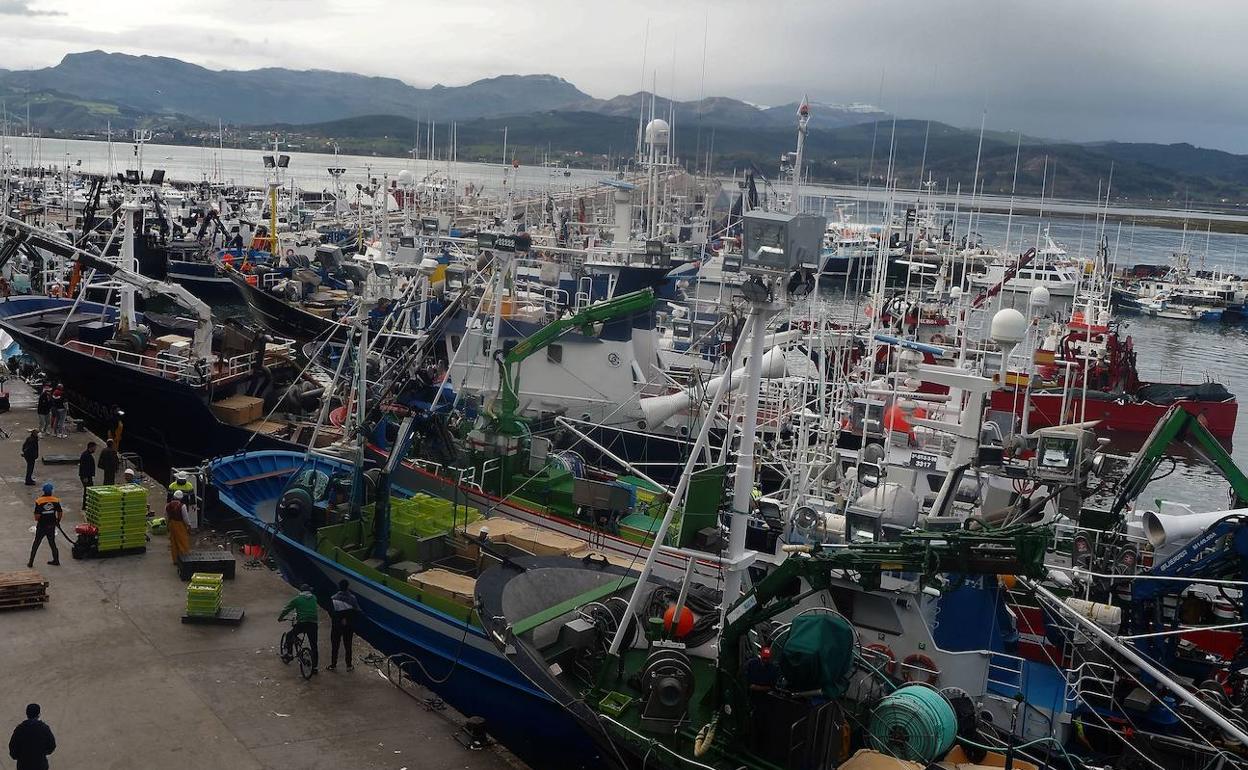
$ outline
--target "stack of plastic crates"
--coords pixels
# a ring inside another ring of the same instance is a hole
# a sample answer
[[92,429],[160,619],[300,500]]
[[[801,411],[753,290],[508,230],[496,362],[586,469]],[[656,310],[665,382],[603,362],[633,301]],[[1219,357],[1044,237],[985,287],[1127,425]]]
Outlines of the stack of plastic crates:
[[186,615],[193,616],[215,617],[220,613],[223,582],[223,575],[216,573],[197,573],[193,574],[187,589],[187,600]]
[[97,486],[88,488],[85,514],[88,522],[96,526],[98,530],[98,551],[103,552],[146,547],[146,537],[147,489],[139,485],[128,484],[115,486]]

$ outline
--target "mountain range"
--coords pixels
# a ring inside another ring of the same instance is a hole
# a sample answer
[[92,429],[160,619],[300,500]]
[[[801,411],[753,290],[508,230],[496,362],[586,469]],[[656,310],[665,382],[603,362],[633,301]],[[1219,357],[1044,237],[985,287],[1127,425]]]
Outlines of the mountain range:
[[[554,74],[504,75],[457,86],[416,87],[397,79],[327,71],[272,68],[243,71],[213,70],[176,59],[92,51],[67,55],[55,67],[0,72],[0,100],[6,104],[10,131],[30,120],[31,129],[66,135],[143,126],[158,129],[158,141],[199,143],[223,121],[236,127],[230,133],[234,143],[252,142],[274,130],[297,138],[305,150],[338,146],[349,153],[403,155],[427,141],[429,121],[437,122],[438,153],[444,154],[449,122],[455,121],[459,159],[500,161],[506,134],[509,156],[531,163],[549,159],[574,164],[619,165],[635,150],[639,115],[647,111],[674,120],[675,153],[690,164],[726,173],[754,166],[764,176],[774,176],[777,158],[794,147],[798,102],[766,107],[723,96],[672,103],[643,91],[599,100]],[[1248,157],[1181,144],[1104,142],[1079,144],[988,131],[980,142],[979,132],[924,120],[895,119],[869,106],[813,104],[806,158],[811,180],[881,184],[890,166],[901,185],[918,185],[921,178],[970,191],[977,168],[983,191],[1037,195],[1094,198],[1111,178],[1115,198],[1178,204],[1199,203],[1235,206],[1248,199]]]

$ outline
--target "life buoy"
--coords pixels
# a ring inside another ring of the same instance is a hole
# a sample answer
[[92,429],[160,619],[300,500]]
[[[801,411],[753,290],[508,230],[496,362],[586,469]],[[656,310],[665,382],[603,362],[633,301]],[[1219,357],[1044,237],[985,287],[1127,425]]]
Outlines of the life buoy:
[[891,676],[896,672],[897,663],[895,654],[887,644],[877,642],[865,645],[863,650],[870,650],[887,658],[887,662],[884,667],[884,671]]
[[295,250],[292,248],[288,248],[285,252],[285,257],[290,257],[295,256]]
[[946,337],[942,333],[937,333],[932,335],[929,339],[929,343],[935,345],[944,345],[947,341]]
[[931,658],[921,653],[916,653],[908,656],[902,661],[902,679],[907,682],[921,682],[931,685],[935,685],[939,679],[940,670]]

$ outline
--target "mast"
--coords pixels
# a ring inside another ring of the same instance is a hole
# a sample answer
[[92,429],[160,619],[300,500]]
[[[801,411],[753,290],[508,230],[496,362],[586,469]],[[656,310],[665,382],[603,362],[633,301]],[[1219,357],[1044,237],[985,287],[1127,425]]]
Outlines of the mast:
[[804,146],[807,134],[807,128],[810,118],[810,109],[807,96],[804,96],[798,110],[798,123],[797,146],[792,174],[792,186],[789,207],[789,214],[800,214],[800,191],[804,152]]

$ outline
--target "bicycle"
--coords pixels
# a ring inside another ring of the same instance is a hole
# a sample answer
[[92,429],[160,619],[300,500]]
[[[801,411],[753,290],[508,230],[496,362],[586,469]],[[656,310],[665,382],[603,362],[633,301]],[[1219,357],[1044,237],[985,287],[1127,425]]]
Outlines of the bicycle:
[[306,680],[310,680],[314,672],[311,649],[306,634],[296,628],[298,620],[292,618],[290,629],[283,633],[278,649],[278,655],[284,664],[290,664],[293,660],[298,660],[301,676]]

